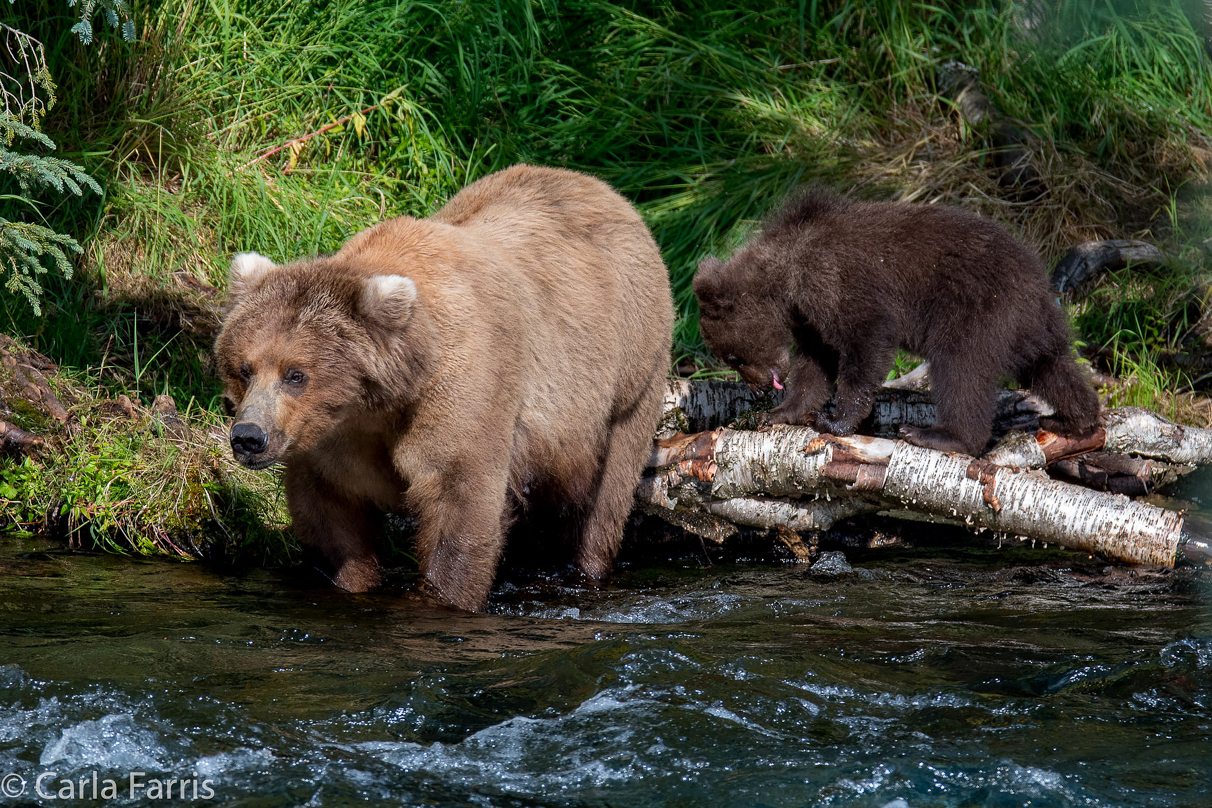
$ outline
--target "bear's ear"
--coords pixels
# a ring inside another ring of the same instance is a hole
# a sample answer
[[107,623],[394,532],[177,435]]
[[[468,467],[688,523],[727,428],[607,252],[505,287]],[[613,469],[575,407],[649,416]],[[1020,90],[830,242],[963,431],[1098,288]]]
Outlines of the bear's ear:
[[271,259],[254,252],[238,253],[233,257],[229,274],[229,294],[232,299],[241,297],[252,290],[268,273],[278,267]]
[[367,278],[364,282],[360,302],[360,312],[372,320],[384,325],[401,325],[408,320],[417,295],[415,283],[409,278],[398,275],[378,275]]
[[692,287],[695,294],[699,299],[714,297],[718,291],[718,284],[717,280],[718,270],[724,266],[723,262],[713,256],[709,255],[701,261],[692,282]]

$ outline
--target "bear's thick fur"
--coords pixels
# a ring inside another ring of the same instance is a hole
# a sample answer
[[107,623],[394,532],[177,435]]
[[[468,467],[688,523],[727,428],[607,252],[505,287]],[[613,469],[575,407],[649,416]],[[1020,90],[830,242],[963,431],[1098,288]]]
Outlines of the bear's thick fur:
[[[941,206],[851,201],[818,189],[793,196],[767,220],[761,233],[725,264],[710,256],[702,262],[692,284],[701,309],[700,328],[707,345],[758,393],[785,385],[785,400],[768,415],[771,423],[811,424],[837,435],[848,435],[870,413],[875,393],[892,366],[900,346],[929,360],[938,417],[934,428],[901,430],[904,437],[922,446],[979,455],[989,441],[996,391],[1002,374],[1010,375],[1046,399],[1057,412],[1052,427],[1069,434],[1084,434],[1097,426],[1099,400],[1075,363],[1066,316],[1053,300],[1039,257],[999,225],[964,211]],[[837,380],[837,401],[832,418],[820,413]]]
[[555,508],[573,532],[576,565],[596,579],[610,571],[658,421],[670,354],[673,313],[667,271],[647,227],[628,202],[597,179],[569,171],[520,165],[485,177],[464,189],[430,219],[396,218],[361,232],[333,255],[280,266],[251,252],[234,258],[231,276],[231,305],[215,349],[227,396],[237,409],[230,439],[237,458],[252,469],[284,462],[288,505],[299,541],[326,555],[336,584],[351,591],[367,590],[381,581],[375,545],[378,512],[406,512],[418,519],[417,553],[426,584],[439,599],[467,610],[484,607],[509,530],[516,516]]

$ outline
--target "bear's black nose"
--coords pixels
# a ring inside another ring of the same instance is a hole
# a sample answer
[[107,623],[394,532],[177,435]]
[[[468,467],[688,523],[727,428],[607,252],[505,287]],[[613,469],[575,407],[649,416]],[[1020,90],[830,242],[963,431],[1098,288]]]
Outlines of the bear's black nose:
[[268,442],[268,435],[258,425],[251,423],[237,423],[231,428],[230,441],[233,451],[238,454],[245,454],[249,455],[258,454],[265,450]]

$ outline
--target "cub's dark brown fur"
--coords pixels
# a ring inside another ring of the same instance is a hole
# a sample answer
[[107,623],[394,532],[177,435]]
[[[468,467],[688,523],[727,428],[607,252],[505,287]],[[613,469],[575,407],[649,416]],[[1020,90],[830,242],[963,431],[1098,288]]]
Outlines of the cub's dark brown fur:
[[[701,263],[693,285],[701,310],[700,327],[707,346],[736,369],[756,392],[785,385],[785,400],[769,414],[772,423],[811,423],[832,434],[847,435],[870,413],[875,392],[892,366],[900,346],[929,360],[938,417],[934,428],[902,430],[908,440],[935,449],[980,454],[990,437],[996,390],[1002,373],[1013,377],[1046,399],[1056,409],[1055,429],[1081,435],[1096,427],[1100,402],[1076,365],[1065,315],[1052,299],[1039,257],[1001,226],[960,210],[941,206],[850,201],[819,190],[793,197],[767,221],[761,233],[725,264],[710,256]],[[836,410],[831,418],[820,413],[837,380]]]
[[440,599],[468,610],[484,606],[513,517],[559,510],[574,539],[577,565],[590,577],[602,577],[612,565],[660,414],[671,343],[672,305],[667,274],[651,234],[630,204],[597,179],[568,171],[518,166],[474,182],[429,219],[395,218],[356,235],[337,254],[280,266],[257,254],[237,255],[231,270],[232,304],[215,351],[228,396],[238,409],[230,440],[237,459],[254,469],[283,462],[288,506],[298,538],[327,557],[337,584],[354,592],[371,588],[380,580],[375,513],[400,511],[418,518],[417,554],[427,585]]

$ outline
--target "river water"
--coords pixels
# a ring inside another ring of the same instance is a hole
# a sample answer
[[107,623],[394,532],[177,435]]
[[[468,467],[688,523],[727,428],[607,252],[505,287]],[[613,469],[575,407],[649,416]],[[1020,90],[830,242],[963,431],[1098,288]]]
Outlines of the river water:
[[260,570],[237,576],[200,565],[72,553],[48,541],[0,539],[0,783],[2,804],[100,804],[111,795],[115,804],[159,804],[167,780],[175,802],[262,806],[358,804],[664,806],[1212,806],[1212,580],[1196,572],[1140,573],[1075,556],[1014,549],[941,548],[829,555],[817,566],[631,562],[599,591],[543,582],[499,587],[488,615],[465,615],[429,607],[411,597],[407,580],[366,596],[347,595]]

